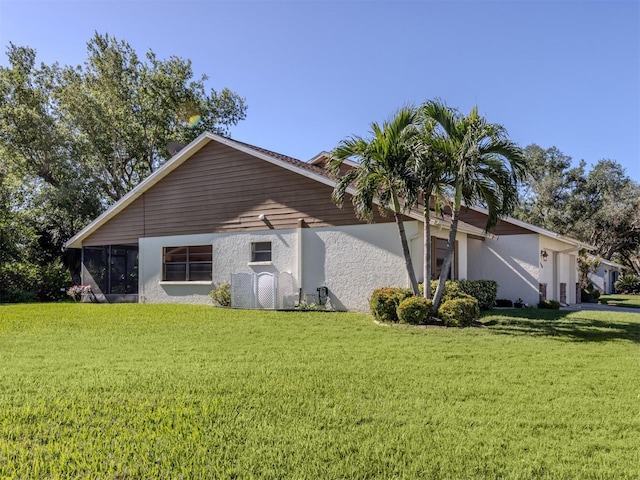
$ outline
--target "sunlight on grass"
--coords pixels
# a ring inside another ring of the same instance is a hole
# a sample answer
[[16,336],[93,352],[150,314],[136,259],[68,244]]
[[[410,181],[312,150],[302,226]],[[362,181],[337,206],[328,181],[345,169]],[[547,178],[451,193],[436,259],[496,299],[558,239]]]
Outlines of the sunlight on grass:
[[613,305],[628,307],[633,308],[640,308],[640,295],[631,295],[614,294],[610,295],[603,295],[598,299],[599,303]]
[[0,477],[221,478],[636,478],[640,451],[640,316],[632,314],[522,310],[491,312],[483,317],[484,328],[456,329],[385,328],[374,324],[368,315],[300,312],[247,312],[191,305],[48,305],[0,306]]

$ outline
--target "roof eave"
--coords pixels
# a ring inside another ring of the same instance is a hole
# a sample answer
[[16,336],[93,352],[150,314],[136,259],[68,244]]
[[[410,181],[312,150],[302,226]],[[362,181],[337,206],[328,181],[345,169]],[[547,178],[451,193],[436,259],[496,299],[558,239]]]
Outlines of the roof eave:
[[[559,240],[569,244],[574,245],[587,250],[594,250],[597,248],[593,246],[580,241],[534,225],[529,223],[509,216],[501,217],[501,220],[531,231],[533,233],[544,235],[550,238]],[[488,210],[482,207],[472,206],[466,207],[484,214],[488,214]]]

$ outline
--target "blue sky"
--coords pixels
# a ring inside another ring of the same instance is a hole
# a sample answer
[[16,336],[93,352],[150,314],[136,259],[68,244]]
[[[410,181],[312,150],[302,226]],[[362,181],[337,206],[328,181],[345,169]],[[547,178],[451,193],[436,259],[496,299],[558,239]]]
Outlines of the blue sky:
[[173,55],[192,59],[195,72],[209,75],[208,87],[219,89],[225,86],[245,97],[249,106],[247,119],[230,132],[237,139],[307,161],[321,150],[330,150],[342,139],[353,134],[367,136],[370,122],[387,120],[400,106],[437,97],[466,113],[475,103],[489,121],[504,124],[513,140],[524,146],[535,143],[545,148],[555,146],[574,159],[592,164],[604,157],[620,162],[631,176],[640,182],[640,1],[618,1],[415,1],[411,2],[337,1],[110,1],[88,0],[79,2],[15,0],[0,0],[0,43],[3,49],[0,64],[7,64],[4,50],[9,42],[37,49],[39,61],[79,65],[86,57],[86,43],[96,31],[128,41],[140,55],[151,47],[161,59]]

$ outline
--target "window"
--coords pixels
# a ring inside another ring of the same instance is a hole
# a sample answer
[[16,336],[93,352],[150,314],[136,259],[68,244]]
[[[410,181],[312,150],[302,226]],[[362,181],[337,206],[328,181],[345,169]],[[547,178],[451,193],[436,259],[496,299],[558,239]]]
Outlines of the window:
[[212,245],[202,245],[200,246],[166,247],[163,250],[163,281],[212,281]]
[[[443,265],[447,250],[447,240],[435,237],[432,236],[432,279],[438,279]],[[455,245],[453,261],[450,270],[447,275],[447,279],[453,280],[458,278],[458,267],[457,263],[458,255],[458,243],[456,240]]]
[[272,246],[270,241],[268,242],[253,242],[251,245],[251,262],[270,262],[272,259]]

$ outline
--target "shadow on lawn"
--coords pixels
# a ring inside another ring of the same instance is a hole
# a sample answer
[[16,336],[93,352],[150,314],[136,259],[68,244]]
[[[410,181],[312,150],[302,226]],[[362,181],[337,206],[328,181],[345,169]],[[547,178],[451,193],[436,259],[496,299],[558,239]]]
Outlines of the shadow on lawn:
[[514,335],[529,335],[564,338],[576,341],[600,342],[616,340],[629,340],[640,344],[640,322],[628,322],[615,319],[610,320],[596,320],[583,315],[578,311],[527,310],[512,309],[508,310],[486,312],[481,320],[484,326],[489,327],[490,331],[497,334]]

